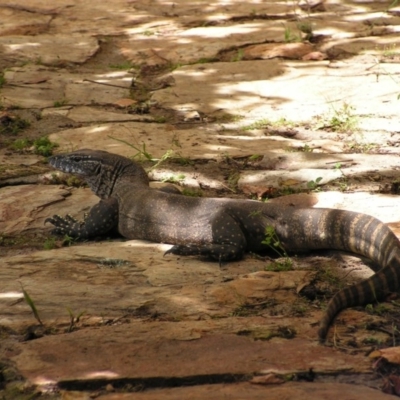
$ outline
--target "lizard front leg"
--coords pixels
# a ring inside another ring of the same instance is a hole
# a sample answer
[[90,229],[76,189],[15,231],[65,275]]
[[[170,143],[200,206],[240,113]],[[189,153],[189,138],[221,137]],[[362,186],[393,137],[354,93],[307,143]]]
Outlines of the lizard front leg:
[[46,219],[45,223],[49,222],[55,226],[52,233],[66,235],[76,238],[80,238],[84,239],[105,234],[118,226],[118,201],[114,198],[107,198],[109,199],[102,200],[91,209],[84,221],[79,221],[68,215],[64,218],[58,215]]

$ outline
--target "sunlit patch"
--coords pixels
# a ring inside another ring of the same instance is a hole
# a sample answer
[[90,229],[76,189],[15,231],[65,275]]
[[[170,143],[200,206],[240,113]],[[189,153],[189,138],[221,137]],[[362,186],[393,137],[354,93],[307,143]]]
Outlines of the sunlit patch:
[[[51,388],[56,386],[57,382],[51,379],[44,377],[40,376],[33,379],[32,378],[32,382],[36,385],[41,387],[41,390],[43,390],[43,387],[47,387],[49,390],[50,392]],[[44,391],[46,391],[45,389]]]
[[249,24],[218,27],[203,27],[190,29],[184,32],[179,36],[184,37],[194,37],[199,36],[205,38],[220,38],[227,37],[233,35],[241,35],[248,34],[252,32],[256,32],[260,30],[260,29],[264,29],[264,25],[260,23],[255,23]]
[[97,126],[99,127],[94,127],[87,130],[88,133],[94,133],[103,132],[109,129],[109,127],[105,126]]
[[0,293],[0,299],[14,299],[23,298],[23,293],[21,292],[13,292],[12,291],[8,292]]
[[119,377],[119,374],[116,373],[111,371],[94,371],[96,372],[91,372],[84,375],[83,375],[85,379],[106,378],[115,378]]
[[26,43],[22,44],[4,44],[3,46],[11,51],[15,51],[23,49],[27,47],[39,47],[42,45],[39,43]]

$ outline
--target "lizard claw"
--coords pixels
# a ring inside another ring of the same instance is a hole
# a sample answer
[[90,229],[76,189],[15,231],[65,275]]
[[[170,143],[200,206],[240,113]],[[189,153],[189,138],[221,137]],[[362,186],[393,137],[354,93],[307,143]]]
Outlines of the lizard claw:
[[164,252],[163,257],[164,257],[169,254],[175,254],[173,253],[174,249],[178,246],[172,246],[171,248]]

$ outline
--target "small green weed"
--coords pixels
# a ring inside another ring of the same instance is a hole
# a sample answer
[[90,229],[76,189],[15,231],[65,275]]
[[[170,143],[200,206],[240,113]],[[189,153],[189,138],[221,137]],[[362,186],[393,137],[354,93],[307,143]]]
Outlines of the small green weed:
[[236,115],[225,113],[220,114],[215,116],[215,122],[222,123],[230,123],[237,122],[245,118],[243,115]]
[[5,134],[16,135],[21,131],[26,128],[29,127],[30,123],[28,121],[21,118],[17,116],[11,115],[8,118],[3,121],[0,127],[0,134]]
[[53,152],[53,149],[60,146],[56,143],[51,142],[49,138],[46,136],[44,136],[37,139],[33,141],[34,151],[35,153],[41,155],[45,157],[51,156]]
[[336,132],[352,132],[356,130],[358,123],[358,119],[354,112],[354,107],[348,103],[344,102],[340,108],[338,109],[332,106],[332,111],[331,116],[321,122],[323,123],[315,128],[319,129],[329,128]]
[[211,57],[209,58],[201,58],[194,62],[194,64],[201,64],[210,63],[215,61],[215,58],[211,58]]
[[28,304],[32,311],[34,315],[34,316],[40,325],[44,325],[43,324],[41,320],[37,309],[34,303],[34,302],[25,289],[23,287],[21,283],[21,287],[23,294],[25,302]]
[[77,239],[72,237],[68,235],[65,235],[63,238],[63,245],[68,246],[72,246],[75,242]]
[[108,66],[112,69],[121,70],[128,70],[132,68],[132,63],[131,63],[127,61],[127,62],[122,63],[118,64],[111,64]]
[[324,178],[320,177],[319,177],[314,180],[307,182],[307,185],[308,189],[315,191],[319,190],[319,182]]
[[240,61],[243,59],[244,55],[244,53],[243,49],[238,49],[236,54],[232,57],[231,62],[235,62]]
[[238,188],[238,182],[240,178],[240,173],[236,171],[232,171],[228,177],[227,184],[230,189],[234,192],[236,193],[236,192]]
[[377,315],[382,316],[386,314],[390,311],[390,309],[387,305],[379,303],[379,304],[372,305],[374,304],[368,304],[365,306],[365,310],[370,313],[373,314]]
[[155,35],[155,32],[150,30],[146,30],[141,33],[141,34],[145,36],[149,36],[147,37]]
[[140,161],[143,157],[144,158],[150,161],[153,161],[153,156],[149,153],[146,150],[146,145],[143,141],[141,148],[140,149],[139,144],[135,145],[124,140],[113,137],[109,135],[107,136],[112,139],[127,145],[131,147],[137,151],[137,153],[130,158],[139,158]]
[[258,154],[255,154],[251,155],[248,159],[248,161],[253,162],[255,162],[260,160],[264,157],[262,155]]
[[270,125],[271,125],[271,121],[268,119],[260,119],[248,125],[243,126],[240,128],[242,131],[246,131],[260,129],[264,129]]
[[50,250],[55,248],[56,246],[56,238],[54,237],[50,237],[46,239],[43,246],[45,250]]
[[376,345],[380,345],[382,344],[382,340],[372,337],[368,337],[364,339],[363,339],[362,343],[366,345],[371,345],[375,346]]
[[299,30],[300,31],[305,34],[305,36],[303,40],[310,40],[313,36],[313,29],[311,23],[308,21],[301,21],[297,23],[297,27]]
[[67,310],[70,318],[70,324],[68,329],[67,332],[72,332],[76,326],[77,323],[79,323],[80,319],[86,312],[87,311],[82,311],[75,316],[72,310],[68,307],[67,306]]
[[279,272],[289,271],[293,269],[292,260],[289,258],[284,258],[283,262],[278,261],[274,261],[270,263],[264,268],[266,271]]
[[32,141],[26,138],[20,138],[22,139],[17,139],[12,143],[11,148],[18,151],[21,151],[31,146],[32,145]]
[[302,147],[297,148],[302,152],[309,153],[313,152],[314,150],[313,148],[306,144]]
[[279,239],[274,227],[268,224],[265,229],[265,237],[262,243],[268,247],[276,253],[280,257],[284,258],[286,260],[282,263],[284,268],[291,267],[293,263]]
[[349,151],[353,153],[368,153],[378,147],[378,144],[376,143],[367,143],[351,142],[347,147],[348,151]]
[[290,27],[286,26],[285,25],[284,34],[284,42],[286,43],[301,42],[302,40],[302,36],[294,33],[293,32]]
[[68,100],[67,102],[67,99],[61,99],[63,100],[55,101],[53,104],[54,107],[57,108],[61,107],[67,104]]
[[161,124],[166,122],[167,120],[167,118],[163,116],[157,116],[155,117],[154,118],[154,122],[157,123]]
[[167,183],[165,182],[174,183],[179,183],[181,182],[185,179],[185,175],[184,174],[180,174],[176,176],[171,176],[162,180],[162,182]]
[[194,190],[189,188],[183,188],[181,193],[186,196],[193,197],[201,197],[203,196],[202,192],[198,190]]
[[386,46],[384,46],[382,53],[383,57],[392,59],[400,55],[400,52],[398,51],[397,50],[397,46],[394,42],[393,44]]

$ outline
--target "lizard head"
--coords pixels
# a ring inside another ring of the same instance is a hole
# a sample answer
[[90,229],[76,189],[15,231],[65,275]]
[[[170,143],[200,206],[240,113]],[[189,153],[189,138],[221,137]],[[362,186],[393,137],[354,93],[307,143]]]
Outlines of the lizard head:
[[112,193],[115,185],[118,181],[127,180],[135,184],[148,185],[148,178],[146,173],[142,167],[125,157],[104,151],[85,149],[53,156],[49,158],[50,165],[57,169],[66,173],[76,174],[85,180],[95,194],[101,198],[108,198]]

